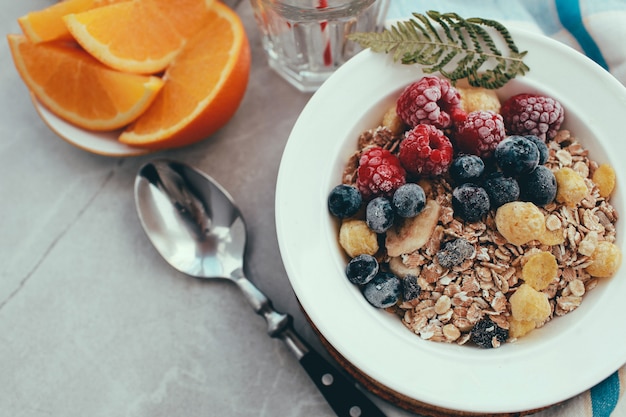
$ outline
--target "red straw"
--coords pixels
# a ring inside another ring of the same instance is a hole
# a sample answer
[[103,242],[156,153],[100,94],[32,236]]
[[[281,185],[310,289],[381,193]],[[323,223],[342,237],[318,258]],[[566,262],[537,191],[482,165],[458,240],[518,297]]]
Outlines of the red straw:
[[[320,27],[322,32],[325,36],[326,39],[326,43],[323,55],[324,63],[325,66],[329,66],[332,65],[332,56],[331,49],[330,40],[326,31],[327,26],[328,22],[325,21],[320,22]],[[328,7],[328,0],[318,0],[318,4],[317,9],[324,9]]]

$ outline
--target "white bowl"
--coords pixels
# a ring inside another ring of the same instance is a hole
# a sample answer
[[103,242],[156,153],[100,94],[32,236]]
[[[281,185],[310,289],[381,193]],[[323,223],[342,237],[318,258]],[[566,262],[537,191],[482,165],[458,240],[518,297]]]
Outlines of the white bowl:
[[[538,409],[555,404],[581,393],[604,379],[626,362],[626,327],[621,324],[626,315],[626,278],[623,267],[614,278],[604,280],[587,295],[578,309],[553,321],[513,343],[507,343],[496,349],[482,349],[423,340],[405,328],[397,317],[369,305],[357,288],[344,277],[345,259],[337,242],[337,223],[328,213],[327,198],[331,189],[340,182],[344,163],[356,148],[357,137],[362,131],[376,126],[385,110],[391,105],[404,87],[424,75],[418,67],[394,63],[390,57],[366,50],[342,66],[314,95],[297,120],[286,146],[279,170],[276,195],[276,223],[280,249],[291,284],[302,307],[323,338],[348,362],[377,383],[412,400],[447,409],[478,413],[508,413]],[[516,78],[501,90],[503,97],[524,91],[540,91],[559,100],[566,109],[566,126],[589,149],[595,161],[611,163],[617,172],[618,182],[626,181],[626,169],[621,161],[626,152],[626,143],[623,139],[623,116],[626,110],[626,89],[605,71],[581,54],[546,37],[519,30],[510,30],[521,50],[529,50],[526,61],[531,69],[526,76]],[[618,187],[611,201],[620,214],[625,212],[622,190]],[[626,232],[622,221],[617,223],[618,245],[622,246]]]

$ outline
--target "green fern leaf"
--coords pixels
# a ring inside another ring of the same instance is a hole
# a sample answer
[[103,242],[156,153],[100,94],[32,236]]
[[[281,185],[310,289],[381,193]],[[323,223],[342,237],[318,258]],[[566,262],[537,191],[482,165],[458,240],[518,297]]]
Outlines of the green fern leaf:
[[[399,61],[405,64],[419,64],[425,73],[438,73],[454,82],[465,78],[471,86],[493,89],[499,88],[518,75],[523,75],[530,70],[523,60],[528,51],[520,52],[507,28],[497,21],[480,18],[471,18],[465,19],[455,13],[442,13],[435,11],[429,11],[425,14],[413,13],[413,19],[399,22],[380,32],[360,32],[349,35],[350,39],[373,51],[391,54],[394,61]],[[497,36],[507,50],[504,55],[493,36]]]

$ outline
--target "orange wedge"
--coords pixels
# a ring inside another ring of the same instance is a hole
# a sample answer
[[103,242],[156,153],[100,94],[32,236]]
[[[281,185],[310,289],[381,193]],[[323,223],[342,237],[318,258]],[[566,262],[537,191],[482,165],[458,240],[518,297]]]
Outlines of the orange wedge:
[[250,51],[248,41],[242,24],[236,13],[220,2],[216,2],[204,27],[193,37],[189,41],[165,73],[165,85],[151,107],[121,134],[119,140],[125,144],[155,149],[179,147],[196,142],[209,136],[227,123],[237,110],[246,90],[250,68]]
[[70,33],[83,48],[99,60],[112,68],[128,72],[147,74],[163,71],[184,45],[186,36],[196,32],[206,18],[213,4],[213,0],[134,0],[97,8],[85,12],[67,15],[63,18]]
[[63,16],[72,13],[77,13],[85,11],[108,4],[127,0],[66,0],[54,4],[44,9],[31,12],[18,18],[18,22],[23,32],[31,41],[36,43],[53,40],[70,40],[72,37],[62,19]]
[[23,35],[8,35],[7,37],[15,65],[23,81],[40,102],[56,115],[78,126],[92,130],[113,130],[124,126],[134,120],[148,108],[163,85],[163,81],[155,76],[146,76],[119,72],[106,67],[82,50],[68,43],[50,42],[35,44],[31,42]]
[[185,38],[188,38],[195,34],[202,26],[215,2],[214,0],[140,0],[151,4],[151,6],[159,10],[160,14],[167,17],[170,23],[177,32]]

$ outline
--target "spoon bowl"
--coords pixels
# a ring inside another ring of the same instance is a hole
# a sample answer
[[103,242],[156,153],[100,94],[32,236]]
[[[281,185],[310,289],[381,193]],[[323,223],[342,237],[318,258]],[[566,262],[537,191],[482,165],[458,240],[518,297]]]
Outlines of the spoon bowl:
[[245,277],[246,227],[242,214],[227,191],[212,178],[198,170],[182,163],[165,159],[151,161],[140,168],[135,181],[135,201],[139,219],[149,239],[161,256],[176,270],[201,279],[223,279],[234,281],[256,313],[266,319],[269,336],[281,339],[296,357],[338,416],[362,416],[383,417],[384,415],[370,399],[356,387],[355,383],[339,372],[320,355],[309,347],[294,331],[291,316],[275,311],[269,299]]
[[226,190],[217,183],[189,166],[172,161],[160,161],[144,165],[139,172],[135,190],[137,209],[144,229],[149,230],[148,237],[159,253],[172,267],[191,276],[207,279],[216,278],[233,279],[243,269],[246,246],[246,226],[241,213]]

